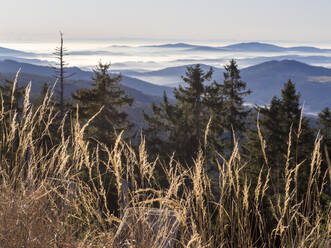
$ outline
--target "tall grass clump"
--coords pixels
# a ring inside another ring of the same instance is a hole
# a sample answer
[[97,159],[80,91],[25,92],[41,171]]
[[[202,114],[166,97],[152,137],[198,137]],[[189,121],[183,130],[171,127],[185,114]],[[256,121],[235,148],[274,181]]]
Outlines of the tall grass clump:
[[[93,144],[84,136],[90,122],[81,123],[76,115],[66,115],[60,122],[52,100],[52,91],[48,92],[39,106],[33,106],[29,100],[30,85],[26,89],[22,111],[18,111],[13,107],[16,78],[10,103],[5,105],[3,97],[0,112],[1,138],[0,153],[0,247],[264,247],[330,247],[331,223],[331,210],[330,201],[325,201],[325,196],[330,188],[330,164],[324,175],[321,170],[322,157],[321,138],[318,134],[313,151],[305,158],[310,161],[310,171],[305,190],[306,194],[302,199],[297,197],[301,162],[292,167],[285,163],[281,195],[269,197],[271,170],[267,166],[262,168],[254,182],[246,175],[245,170],[249,165],[240,155],[240,149],[237,141],[230,157],[225,158],[214,150],[215,156],[213,175],[205,169],[211,166],[202,149],[195,158],[192,166],[182,165],[170,154],[167,162],[158,159],[151,160],[143,137],[137,149],[123,141],[121,132],[112,148],[94,141]],[[262,149],[266,165],[268,163],[263,136],[258,129]],[[291,140],[288,141],[288,161],[290,160]],[[157,214],[159,219],[151,221],[151,213]],[[117,229],[125,228],[124,237]],[[65,131],[69,122],[70,129]],[[176,222],[176,226],[168,226]]]

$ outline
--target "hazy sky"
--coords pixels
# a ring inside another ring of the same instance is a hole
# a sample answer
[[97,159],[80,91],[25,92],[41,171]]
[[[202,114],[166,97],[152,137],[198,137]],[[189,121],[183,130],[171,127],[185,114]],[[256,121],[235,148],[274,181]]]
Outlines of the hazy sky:
[[5,0],[1,2],[0,27],[0,36],[3,41],[9,41],[46,40],[51,41],[57,39],[59,30],[63,31],[67,39],[101,39],[140,38],[166,40],[213,40],[272,41],[323,42],[331,41],[331,0],[191,0],[28,0]]

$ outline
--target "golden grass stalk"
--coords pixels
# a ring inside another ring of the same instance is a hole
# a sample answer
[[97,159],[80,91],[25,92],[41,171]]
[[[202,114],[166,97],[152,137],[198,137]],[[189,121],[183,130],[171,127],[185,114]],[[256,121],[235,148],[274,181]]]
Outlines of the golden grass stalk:
[[[250,165],[241,158],[239,144],[234,140],[234,148],[231,156],[227,159],[216,151],[207,151],[214,153],[215,161],[206,160],[206,151],[200,150],[190,167],[183,165],[170,156],[168,162],[157,159],[150,161],[144,137],[136,150],[122,140],[123,133],[119,134],[115,143],[111,148],[99,143],[93,147],[85,137],[85,133],[92,119],[82,124],[77,115],[74,119],[67,115],[60,122],[52,101],[52,92],[48,92],[40,106],[32,106],[29,101],[29,85],[25,95],[22,114],[18,113],[11,104],[10,109],[6,109],[2,98],[0,123],[1,127],[0,164],[0,247],[111,247],[116,244],[115,234],[127,209],[132,209],[140,224],[128,229],[126,238],[120,241],[128,247],[163,247],[170,239],[174,247],[327,247],[331,232],[331,206],[324,210],[322,202],[327,190],[326,184],[331,167],[329,161],[329,168],[324,176],[320,176],[321,158],[321,137],[316,138],[314,150],[306,158],[310,163],[310,173],[307,182],[306,196],[299,201],[296,195],[298,191],[298,179],[302,162],[298,161],[293,162],[291,132],[289,136],[287,159],[283,166],[285,172],[276,202],[269,194],[272,169],[269,168],[265,142],[258,123],[258,134],[266,167],[262,167],[254,182],[246,176],[244,168]],[[160,228],[157,223],[167,220],[170,212],[174,215],[179,224],[176,234],[171,235],[165,224]],[[141,213],[143,209],[163,212],[158,222],[150,220],[150,215]],[[212,162],[219,182],[214,182],[206,168]],[[70,134],[65,133],[65,118],[72,120]],[[266,216],[266,207],[269,201],[273,216]],[[204,148],[207,149],[208,131],[206,131]],[[56,127],[58,137],[54,136],[54,125],[60,125]],[[149,234],[143,234],[142,230],[148,230]],[[301,126],[296,134],[301,134]],[[159,181],[162,174],[163,182]]]

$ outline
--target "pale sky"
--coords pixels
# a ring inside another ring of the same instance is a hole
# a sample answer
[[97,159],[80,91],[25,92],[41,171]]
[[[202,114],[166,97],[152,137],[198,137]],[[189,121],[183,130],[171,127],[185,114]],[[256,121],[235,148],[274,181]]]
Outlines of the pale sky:
[[265,41],[327,42],[331,41],[331,0],[325,0],[192,0],[1,0],[0,35],[2,41],[17,41],[38,40],[43,41],[58,40],[58,30],[63,31],[67,39],[105,39],[138,38],[166,40],[220,40]]

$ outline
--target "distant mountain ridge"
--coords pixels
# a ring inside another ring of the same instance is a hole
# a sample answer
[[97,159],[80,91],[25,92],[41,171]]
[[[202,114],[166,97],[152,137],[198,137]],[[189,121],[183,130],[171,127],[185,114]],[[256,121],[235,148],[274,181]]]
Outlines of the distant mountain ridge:
[[[273,60],[296,60],[296,61],[308,64],[315,64],[321,66],[331,66],[331,56],[323,55],[307,55],[307,56],[291,54],[284,54],[286,55],[266,56],[249,57],[236,59],[241,68],[254,65]],[[206,64],[210,63],[213,64],[223,64],[229,62],[228,58],[220,57],[219,58],[191,59],[177,59],[170,62],[174,63],[197,64],[197,63]]]
[[[184,51],[182,52],[193,52],[191,51],[202,52],[263,52],[268,53],[272,52],[276,53],[293,52],[320,54],[331,53],[331,49],[323,49],[311,46],[300,46],[286,47],[267,43],[259,42],[245,42],[232,44],[224,46],[216,46],[206,45],[192,44],[180,42],[181,43],[169,43],[165,44],[155,45],[139,46],[145,48],[156,48],[179,49]],[[0,57],[12,56],[30,58],[36,57],[37,54],[23,51],[0,47]],[[120,55],[124,55],[124,52],[118,52],[103,50],[84,50],[80,51],[73,51],[69,54],[73,56],[78,55]],[[114,47],[131,48],[126,46],[118,46],[114,45],[110,47]]]
[[172,43],[159,45],[145,46],[146,47],[169,48],[181,48],[190,50],[217,51],[244,51],[249,52],[247,51],[256,52],[296,52],[319,53],[331,53],[331,49],[324,49],[308,46],[303,46],[285,47],[266,43],[258,42],[246,42],[242,43],[238,43],[225,46],[217,46],[195,45],[187,43]]
[[241,50],[250,51],[265,51],[280,52],[285,50],[287,49],[276,45],[274,45],[265,43],[255,42],[249,42],[245,43],[239,43],[226,46],[222,47],[223,49],[230,50],[236,50],[243,51]]
[[6,48],[4,47],[0,47],[0,54],[1,56],[5,55],[18,56],[35,56],[35,54],[33,53],[26,52],[18,50]]
[[147,45],[142,47],[160,48],[192,48],[197,46],[198,45],[193,45],[186,43],[167,43],[169,44],[153,45]]

